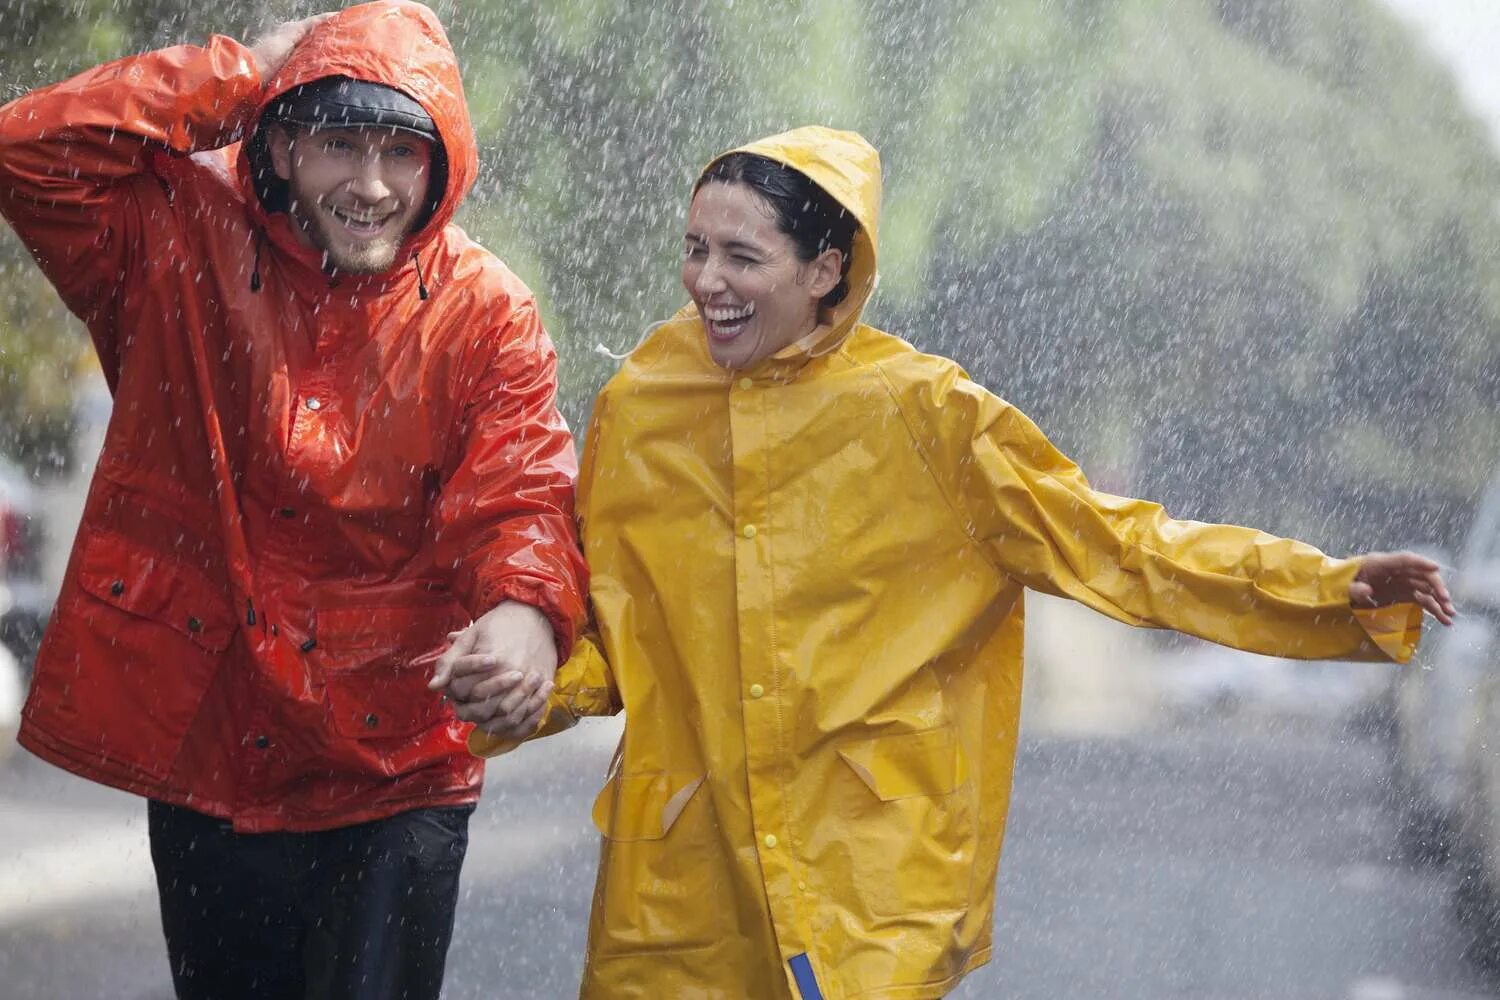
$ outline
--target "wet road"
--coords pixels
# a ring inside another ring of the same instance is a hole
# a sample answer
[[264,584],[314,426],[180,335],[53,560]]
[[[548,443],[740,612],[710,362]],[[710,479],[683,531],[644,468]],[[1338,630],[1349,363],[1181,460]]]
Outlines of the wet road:
[[[1382,807],[1381,748],[1367,740],[1298,727],[1270,730],[1202,723],[1148,736],[1106,740],[1024,739],[999,894],[995,960],[953,995],[962,998],[1211,998],[1215,1000],[1457,1000],[1500,995],[1500,979],[1486,977],[1462,959],[1463,937],[1448,918],[1444,874],[1405,866],[1390,857],[1391,823]],[[142,810],[135,801],[79,783],[19,754],[0,767],[0,827],[6,838],[0,872],[0,998],[165,1000],[170,994],[144,846]],[[574,996],[597,842],[586,813],[610,752],[607,723],[528,749],[491,769],[485,803],[476,816],[446,994],[452,1000],[525,1000]]]

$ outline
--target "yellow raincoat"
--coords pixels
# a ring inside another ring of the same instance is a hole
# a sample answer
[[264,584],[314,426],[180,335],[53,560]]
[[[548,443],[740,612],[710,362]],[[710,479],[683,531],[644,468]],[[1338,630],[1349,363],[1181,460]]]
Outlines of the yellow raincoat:
[[[1346,597],[1357,563],[1245,528],[1172,520],[1155,504],[1097,493],[1024,415],[968,379],[957,365],[857,322],[874,283],[880,179],[877,152],[852,133],[807,127],[743,147],[803,171],[859,218],[848,297],[814,336],[747,371],[723,371],[710,360],[697,314],[685,309],[636,349],[597,400],[578,496],[598,634],[565,663],[543,733],[566,727],[576,716],[626,711],[624,736],[592,815],[603,837],[582,993],[587,998],[938,998],[990,957],[996,876],[1009,800],[1021,696],[1024,588],[1070,597],[1122,622],[1176,629],[1244,649],[1302,658],[1409,658],[1420,633],[1421,612],[1413,604],[1354,614]],[[470,747],[484,755],[511,748],[476,732]]]

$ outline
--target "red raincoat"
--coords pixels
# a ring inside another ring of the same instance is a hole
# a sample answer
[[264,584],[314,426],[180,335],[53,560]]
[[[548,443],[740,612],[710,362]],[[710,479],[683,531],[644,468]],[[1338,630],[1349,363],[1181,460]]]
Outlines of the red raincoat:
[[[249,49],[224,37],[117,61],[0,107],[0,207],[71,309],[87,323],[116,403],[54,618],[40,653],[19,740],[37,755],[94,780],[232,820],[239,831],[323,830],[419,807],[474,802],[483,771],[464,746],[465,728],[425,685],[430,671],[410,661],[442,643],[446,632],[508,598],[536,605],[550,617],[565,657],[582,610],[583,568],[571,519],[576,464],[571,438],[555,407],[555,355],[524,284],[449,221],[476,176],[477,155],[455,57],[434,15],[417,3],[379,2],[348,9],[317,26],[271,82],[261,81]],[[449,165],[442,203],[387,274],[329,280],[282,213],[268,213],[255,191],[247,155],[233,141],[253,134],[262,107],[290,87],[332,74],[395,85],[420,102],[439,126]]]

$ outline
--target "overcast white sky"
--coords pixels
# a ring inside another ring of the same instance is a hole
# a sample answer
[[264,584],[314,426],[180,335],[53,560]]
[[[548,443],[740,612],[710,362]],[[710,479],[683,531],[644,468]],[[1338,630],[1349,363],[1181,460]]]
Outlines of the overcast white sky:
[[1496,144],[1500,147],[1500,0],[1384,0],[1401,18],[1416,26],[1432,48],[1451,68],[1461,90],[1477,115],[1487,122]]

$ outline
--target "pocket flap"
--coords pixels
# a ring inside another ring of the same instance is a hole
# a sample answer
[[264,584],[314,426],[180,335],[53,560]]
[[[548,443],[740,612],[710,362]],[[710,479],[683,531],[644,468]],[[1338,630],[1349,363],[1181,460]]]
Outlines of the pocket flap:
[[604,836],[613,841],[655,840],[664,837],[703,782],[705,775],[682,771],[629,774],[615,773],[597,796],[592,813],[595,825]]
[[211,580],[206,573],[123,536],[108,532],[96,532],[87,539],[79,566],[78,581],[82,589],[99,600],[134,615],[169,626],[203,649],[219,653],[227,647],[238,624],[226,604],[225,585]]
[[919,796],[935,797],[949,794],[967,779],[966,765],[954,731],[950,726],[920,732],[867,740],[839,748],[838,753],[862,781],[884,802]]
[[317,641],[315,656],[321,667],[335,730],[352,740],[406,738],[440,723],[454,721],[438,693],[426,688],[437,657],[445,647],[447,634],[466,620],[453,604],[320,609],[316,614],[314,631]]
[[321,608],[316,611],[313,631],[320,647],[347,653],[404,649],[416,656],[446,645],[447,634],[468,625],[468,619],[451,600],[426,604],[391,606],[385,605]]

